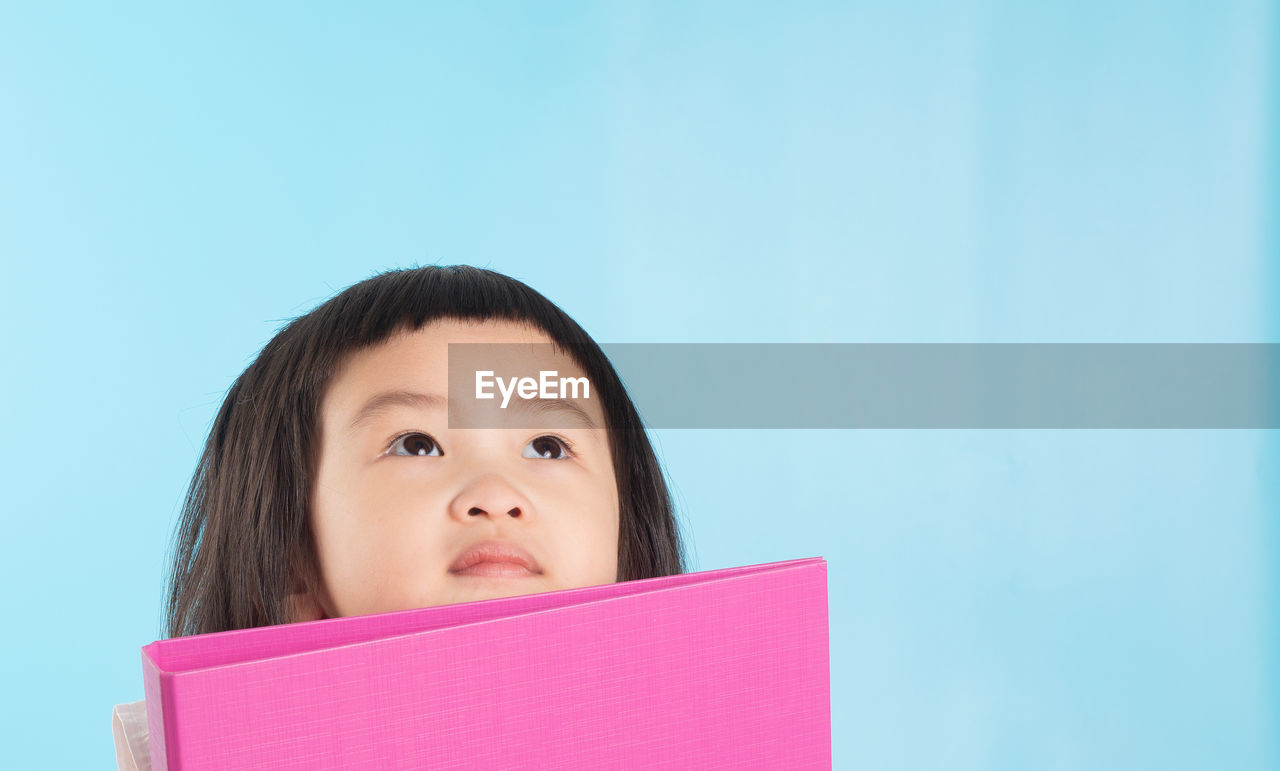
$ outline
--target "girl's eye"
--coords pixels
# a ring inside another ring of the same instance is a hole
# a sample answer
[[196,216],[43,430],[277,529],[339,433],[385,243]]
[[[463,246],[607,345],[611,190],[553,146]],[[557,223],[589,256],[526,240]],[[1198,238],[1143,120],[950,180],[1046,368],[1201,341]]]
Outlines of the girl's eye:
[[553,436],[540,436],[530,441],[526,446],[522,456],[526,458],[536,458],[560,460],[567,459],[573,456],[567,441]]
[[442,452],[434,439],[426,434],[418,433],[409,433],[397,439],[388,450],[388,454],[396,455],[441,456]]

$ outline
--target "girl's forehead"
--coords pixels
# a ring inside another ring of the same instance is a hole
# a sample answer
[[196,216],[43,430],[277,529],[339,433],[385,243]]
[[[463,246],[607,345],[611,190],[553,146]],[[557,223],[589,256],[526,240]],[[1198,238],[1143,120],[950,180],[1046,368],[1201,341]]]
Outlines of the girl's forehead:
[[[565,380],[586,379],[583,369],[539,328],[504,320],[479,321],[443,319],[414,330],[401,331],[379,344],[350,354],[329,385],[324,410],[333,418],[352,416],[357,422],[371,400],[390,393],[426,395],[430,400],[445,398],[452,403],[476,400],[480,386],[499,396],[502,390],[501,380],[510,392],[516,379],[547,380],[543,373],[554,373],[553,383],[558,386]],[[601,426],[605,418],[598,395],[589,385],[572,393],[574,401]]]

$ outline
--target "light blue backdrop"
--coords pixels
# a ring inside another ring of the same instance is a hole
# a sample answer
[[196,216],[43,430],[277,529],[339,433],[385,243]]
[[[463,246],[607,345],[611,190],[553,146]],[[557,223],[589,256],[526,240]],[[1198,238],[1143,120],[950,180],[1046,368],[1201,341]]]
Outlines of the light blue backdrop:
[[[506,272],[545,292],[603,342],[1256,342],[1280,340],[1275,219],[1276,12],[1265,3],[793,3],[749,11],[741,3],[367,4],[45,4],[0,8],[0,315],[3,325],[0,581],[7,615],[1,717],[14,767],[111,767],[110,706],[142,697],[138,647],[160,636],[160,588],[177,508],[220,396],[281,323],[376,270],[419,263],[474,263]],[[834,754],[836,768],[1273,768],[1277,762],[1276,436],[1265,431],[656,431],[697,570],[818,555],[829,560]]]

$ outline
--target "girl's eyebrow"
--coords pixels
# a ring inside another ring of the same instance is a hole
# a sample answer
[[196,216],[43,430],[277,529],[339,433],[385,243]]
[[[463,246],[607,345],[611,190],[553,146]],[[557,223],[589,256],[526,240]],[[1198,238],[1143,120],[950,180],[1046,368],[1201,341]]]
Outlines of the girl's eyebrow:
[[[348,430],[354,432],[360,425],[374,417],[394,407],[402,406],[420,409],[441,410],[447,408],[448,400],[443,395],[397,390],[382,392],[373,396],[359,409],[350,423]],[[550,412],[566,412],[570,422],[589,429],[597,428],[595,421],[582,407],[570,400],[559,398],[548,398],[544,399],[516,399],[511,405],[517,409],[535,415],[540,415]]]
[[[519,399],[513,402],[511,406],[520,411],[536,416],[554,412],[563,414],[567,420],[565,427],[576,424],[583,428],[592,429],[598,428],[596,423],[588,413],[574,401],[562,398],[539,398],[535,399]],[[550,428],[555,426],[547,425],[544,428]]]
[[445,409],[447,405],[446,397],[435,394],[426,394],[408,391],[398,390],[382,392],[371,397],[357,412],[349,425],[349,431],[355,431],[361,424],[393,407],[402,406],[411,407],[419,409]]

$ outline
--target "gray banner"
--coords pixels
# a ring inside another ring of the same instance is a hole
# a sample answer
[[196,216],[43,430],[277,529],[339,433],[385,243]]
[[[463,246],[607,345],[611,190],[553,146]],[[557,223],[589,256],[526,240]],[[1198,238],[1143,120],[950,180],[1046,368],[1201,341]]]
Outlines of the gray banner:
[[[602,344],[648,428],[1280,428],[1280,344]],[[472,396],[476,368],[501,369],[504,363],[492,364],[502,346],[450,345],[450,393]],[[539,425],[551,425],[564,410],[543,412]],[[528,358],[513,367],[532,368]],[[536,365],[528,375],[538,378]]]

